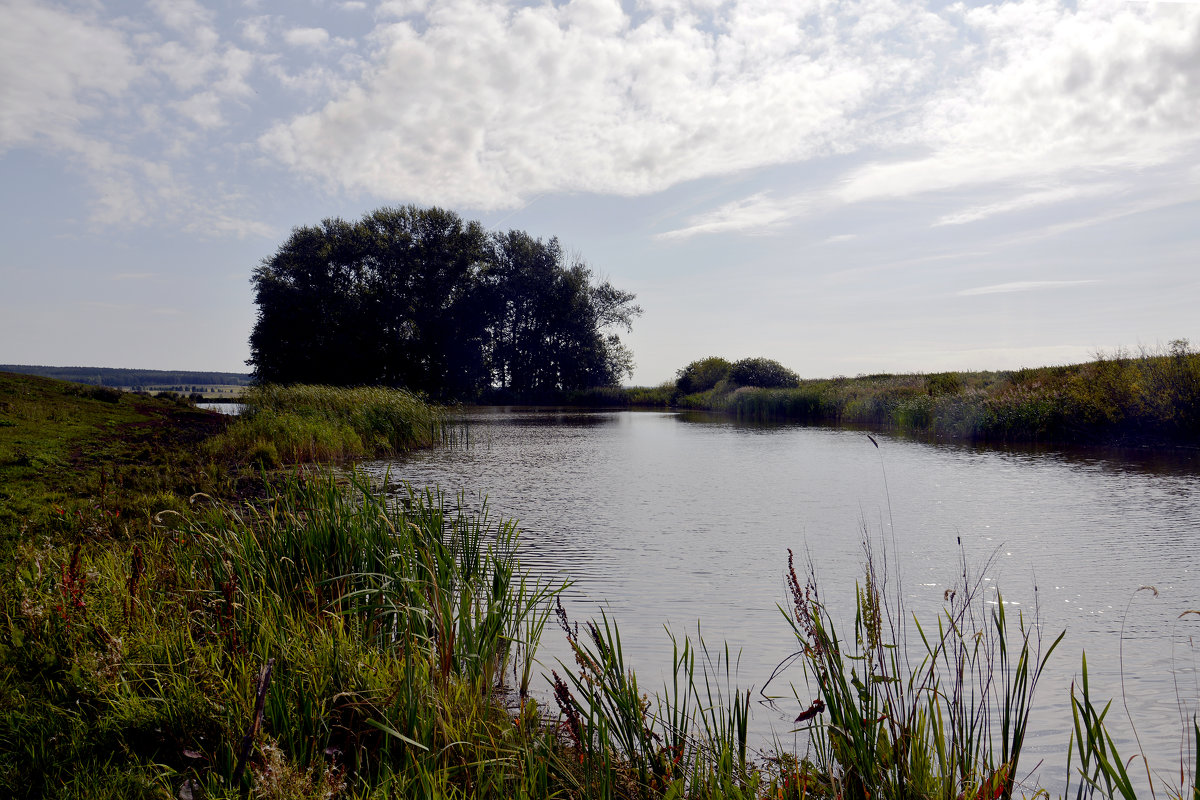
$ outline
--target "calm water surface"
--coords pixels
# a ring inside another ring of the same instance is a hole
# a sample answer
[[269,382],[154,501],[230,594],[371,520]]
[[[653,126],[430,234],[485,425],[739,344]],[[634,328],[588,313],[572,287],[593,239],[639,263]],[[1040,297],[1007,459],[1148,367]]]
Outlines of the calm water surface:
[[[628,661],[636,666],[643,689],[659,688],[672,651],[664,626],[678,635],[701,633],[710,644],[724,641],[741,654],[738,683],[757,690],[797,645],[777,606],[787,603],[784,575],[788,548],[815,567],[825,601],[853,624],[853,588],[862,575],[864,533],[888,548],[889,570],[912,613],[932,621],[961,572],[959,542],[968,562],[985,571],[989,587],[1000,587],[1011,611],[1040,611],[1049,642],[1064,628],[1067,634],[1038,690],[1038,711],[1022,763],[1022,775],[1043,760],[1036,777],[1049,788],[1062,785],[1070,726],[1069,691],[1086,648],[1093,692],[1104,697],[1120,696],[1123,657],[1124,693],[1151,764],[1178,771],[1183,712],[1189,718],[1197,708],[1200,617],[1178,615],[1200,606],[1200,456],[1195,452],[999,449],[926,443],[874,433],[878,448],[861,432],[814,427],[741,425],[719,417],[670,413],[480,409],[467,412],[469,442],[466,447],[417,453],[398,462],[370,464],[370,470],[393,480],[465,493],[473,504],[485,493],[493,513],[520,520],[523,564],[537,573],[573,580],[563,602],[572,618],[584,620],[605,613],[619,622]],[[807,741],[789,725],[800,708],[788,684],[806,701],[814,696],[794,669],[769,687],[769,694],[786,696],[779,706],[755,705],[754,730],[759,744],[776,737],[803,752]],[[541,655],[547,672],[567,651],[562,635],[548,628]],[[1133,742],[1119,698],[1111,712],[1125,756],[1133,754]]]

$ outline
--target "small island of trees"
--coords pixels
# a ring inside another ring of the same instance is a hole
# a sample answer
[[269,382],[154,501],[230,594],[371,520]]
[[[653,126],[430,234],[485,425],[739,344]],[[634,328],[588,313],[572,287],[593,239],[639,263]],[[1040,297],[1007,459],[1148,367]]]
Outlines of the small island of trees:
[[618,336],[641,311],[633,295],[597,278],[582,257],[566,253],[556,238],[545,241],[517,229],[495,234],[447,209],[408,207],[378,209],[356,222],[328,218],[317,226],[296,227],[278,250],[255,269],[252,279],[259,314],[250,338],[253,373],[259,383],[399,386],[439,400],[540,400],[591,387],[616,385],[633,370],[632,354]]

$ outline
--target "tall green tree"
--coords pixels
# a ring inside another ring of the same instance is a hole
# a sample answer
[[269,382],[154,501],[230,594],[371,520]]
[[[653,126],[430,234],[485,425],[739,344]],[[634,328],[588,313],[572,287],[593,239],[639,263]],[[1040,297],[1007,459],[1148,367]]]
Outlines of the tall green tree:
[[346,384],[380,382],[383,376],[379,341],[367,335],[369,326],[361,324],[372,312],[369,296],[370,243],[358,227],[339,219],[326,219],[318,226],[297,227],[274,255],[255,269],[252,279],[259,316],[250,337],[251,355],[249,362],[258,380],[265,382]]
[[376,384],[403,386],[440,399],[473,399],[492,387],[522,397],[542,397],[591,386],[615,384],[632,369],[632,356],[618,336],[641,311],[632,295],[596,278],[581,258],[566,256],[556,238],[545,242],[518,230],[488,235],[479,224],[440,208],[382,208],[353,223],[331,218],[317,226],[297,227],[273,256],[263,261],[251,276],[259,314],[250,339],[252,365],[258,381],[283,383]]
[[632,294],[617,289],[606,281],[595,283],[592,271],[581,258],[567,256],[556,237],[546,242],[516,230],[493,235],[487,276],[490,342],[489,365],[493,386],[515,395],[534,397],[594,386],[615,385],[632,370],[632,356],[613,328],[630,330],[633,318],[641,313]]
[[398,209],[384,208],[371,213],[360,224],[370,232],[372,256],[368,285],[373,316],[363,321],[380,340],[383,384],[403,386],[438,397],[471,397],[484,387],[485,327],[479,281],[486,254],[486,235],[479,222],[464,222],[457,214],[437,208],[423,209],[410,206]]

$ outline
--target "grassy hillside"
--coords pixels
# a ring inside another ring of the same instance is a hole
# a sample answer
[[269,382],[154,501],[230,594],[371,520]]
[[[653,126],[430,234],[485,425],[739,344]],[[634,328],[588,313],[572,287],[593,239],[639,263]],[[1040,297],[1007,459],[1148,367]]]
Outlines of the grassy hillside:
[[0,552],[7,552],[16,539],[46,535],[56,538],[81,529],[104,535],[121,535],[130,527],[144,526],[150,513],[179,507],[196,491],[236,496],[240,480],[228,466],[199,454],[199,444],[225,429],[229,420],[175,399],[146,397],[109,388],[74,384],[33,376],[0,372]]
[[64,367],[33,365],[0,365],[0,372],[34,375],[70,382],[129,389],[137,388],[170,390],[180,392],[203,391],[209,387],[243,387],[251,384],[251,376],[247,373],[170,370],[149,370],[74,366]]

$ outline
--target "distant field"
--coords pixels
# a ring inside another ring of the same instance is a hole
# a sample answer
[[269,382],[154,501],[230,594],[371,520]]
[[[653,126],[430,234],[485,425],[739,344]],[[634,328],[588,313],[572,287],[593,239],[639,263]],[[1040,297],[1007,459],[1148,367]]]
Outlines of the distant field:
[[128,391],[139,390],[157,394],[161,392],[172,392],[185,395],[198,394],[209,400],[218,400],[240,398],[249,386],[242,384],[216,384],[212,385],[196,384],[173,384],[165,385],[119,386],[114,387]]
[[183,394],[199,394],[208,399],[226,399],[240,396],[243,391],[252,381],[249,373],[186,371],[147,370],[89,367],[64,367],[21,365],[0,365],[0,372],[6,372],[33,375],[76,383],[116,388],[128,391],[144,391],[155,393],[167,391]]

